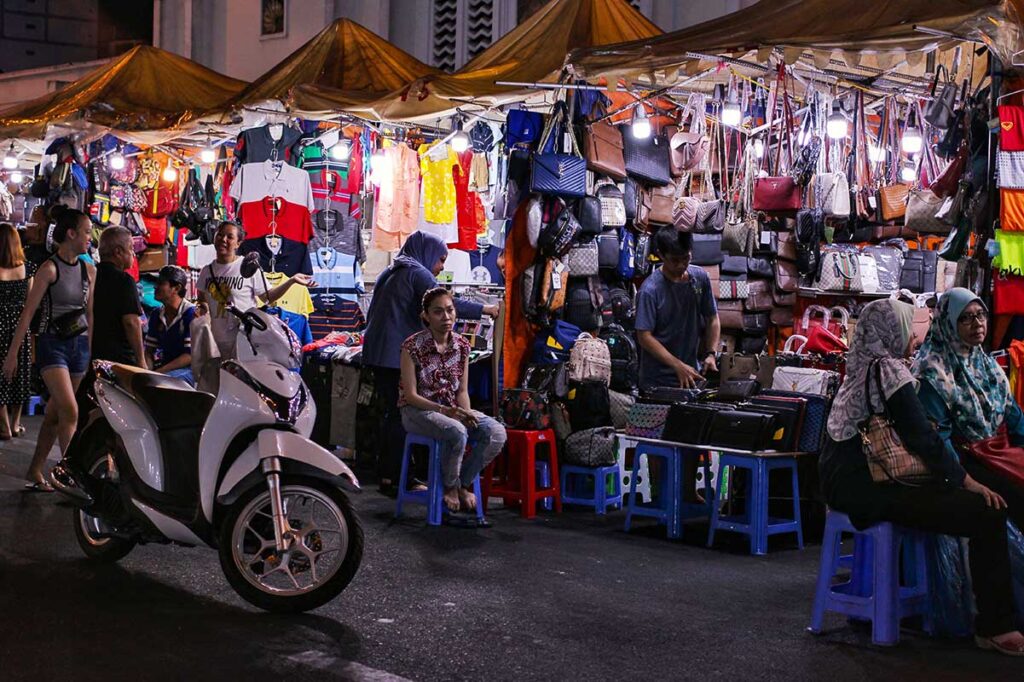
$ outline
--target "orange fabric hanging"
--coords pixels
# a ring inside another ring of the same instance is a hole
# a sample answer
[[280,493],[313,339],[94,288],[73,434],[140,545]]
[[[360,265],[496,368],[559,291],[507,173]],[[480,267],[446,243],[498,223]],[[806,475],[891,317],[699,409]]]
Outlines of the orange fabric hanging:
[[524,317],[520,280],[522,274],[536,259],[536,248],[530,245],[527,232],[528,201],[524,199],[517,208],[509,231],[506,237],[505,252],[505,279],[506,283],[505,298],[506,320],[502,354],[505,387],[515,387],[519,384],[535,333],[535,328]]
[[1024,341],[1014,340],[1010,345],[1008,349],[1011,362],[1011,374],[1015,375],[1017,380],[1012,385],[1014,397],[1019,405],[1024,405],[1024,381],[1021,381],[1020,373],[1023,366],[1024,368]]

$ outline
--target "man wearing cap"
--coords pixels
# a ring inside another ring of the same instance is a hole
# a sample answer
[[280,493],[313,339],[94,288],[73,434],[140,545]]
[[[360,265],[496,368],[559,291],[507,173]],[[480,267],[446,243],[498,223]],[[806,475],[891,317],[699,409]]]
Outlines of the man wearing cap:
[[190,325],[195,315],[195,307],[185,299],[188,277],[182,268],[169,264],[159,271],[154,297],[163,305],[161,309],[151,317],[147,334],[145,338],[146,360],[149,367],[158,372],[182,379],[194,385],[191,367]]

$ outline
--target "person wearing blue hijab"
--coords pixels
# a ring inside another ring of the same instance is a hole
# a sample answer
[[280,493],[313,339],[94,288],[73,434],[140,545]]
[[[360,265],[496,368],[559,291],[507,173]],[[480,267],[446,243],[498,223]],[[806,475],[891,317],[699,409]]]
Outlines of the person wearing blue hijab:
[[[362,356],[363,366],[372,369],[374,386],[381,415],[376,442],[379,480],[381,489],[388,492],[399,474],[405,434],[397,404],[400,375],[401,344],[408,337],[424,328],[420,315],[423,294],[438,285],[436,277],[443,269],[448,250],[444,242],[434,235],[417,230],[408,238],[395,259],[378,277],[372,289],[373,294],[367,317]],[[484,314],[496,317],[497,307],[456,299],[455,304],[460,319],[478,319]]]

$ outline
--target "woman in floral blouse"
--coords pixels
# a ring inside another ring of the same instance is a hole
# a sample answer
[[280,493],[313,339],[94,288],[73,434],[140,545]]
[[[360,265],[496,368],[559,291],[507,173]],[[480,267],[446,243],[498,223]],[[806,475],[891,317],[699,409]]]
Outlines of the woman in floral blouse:
[[[421,316],[428,328],[410,336],[401,344],[401,380],[398,404],[406,430],[440,440],[443,448],[441,463],[445,505],[452,511],[475,509],[476,499],[472,491],[473,480],[500,452],[506,440],[505,428],[492,418],[471,409],[467,386],[470,345],[461,335],[453,332],[456,315],[453,297],[444,287],[428,290],[423,298]],[[473,445],[467,456],[466,447],[469,440]]]

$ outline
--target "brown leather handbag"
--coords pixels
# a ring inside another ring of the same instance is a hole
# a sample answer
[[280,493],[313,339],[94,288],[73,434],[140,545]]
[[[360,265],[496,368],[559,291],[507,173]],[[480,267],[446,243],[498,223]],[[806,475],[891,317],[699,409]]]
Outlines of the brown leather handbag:
[[649,222],[667,225],[673,224],[673,215],[676,191],[676,187],[672,184],[664,186],[656,187],[651,190],[651,205]]
[[784,292],[790,293],[798,291],[799,286],[799,277],[796,263],[788,261],[776,260],[775,267],[775,284],[777,288]]
[[777,235],[777,251],[776,255],[777,259],[792,261],[797,261],[797,243],[796,236],[790,232],[779,232]]
[[969,155],[968,144],[964,141],[953,159],[931,184],[929,188],[937,197],[946,198],[954,195],[957,191],[960,180],[964,173]]
[[905,226],[892,224],[893,225],[877,225],[872,228],[872,238],[877,241],[881,241],[893,238],[916,239],[920,236],[916,231]]
[[773,306],[772,291],[773,286],[771,282],[767,280],[757,279],[750,279],[748,282],[748,293],[747,297],[744,301],[744,309],[748,312],[766,312],[771,310]]
[[721,300],[717,302],[718,310],[718,315],[722,329],[742,330],[744,326],[743,321],[744,305],[742,300]]
[[897,183],[884,186],[878,190],[877,199],[877,205],[878,217],[884,221],[889,221],[903,218],[906,212],[910,186],[903,183]]
[[651,216],[653,205],[652,193],[650,189],[637,184],[636,186],[637,208],[636,216],[634,224],[638,229],[645,231],[650,231],[652,226],[652,221]]
[[589,125],[585,137],[585,154],[588,168],[596,173],[620,180],[625,179],[626,175],[623,147],[623,139],[621,133],[617,127],[609,122],[603,121]]

